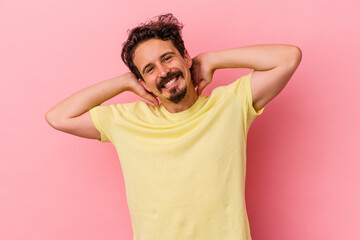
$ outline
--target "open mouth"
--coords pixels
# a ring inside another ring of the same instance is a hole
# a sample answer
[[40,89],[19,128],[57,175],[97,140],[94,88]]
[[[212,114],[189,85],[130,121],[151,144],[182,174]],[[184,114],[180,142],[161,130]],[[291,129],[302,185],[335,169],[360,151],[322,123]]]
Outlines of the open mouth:
[[178,75],[176,76],[172,79],[167,82],[167,83],[162,86],[163,89],[169,89],[173,87],[178,83],[179,77],[181,75]]

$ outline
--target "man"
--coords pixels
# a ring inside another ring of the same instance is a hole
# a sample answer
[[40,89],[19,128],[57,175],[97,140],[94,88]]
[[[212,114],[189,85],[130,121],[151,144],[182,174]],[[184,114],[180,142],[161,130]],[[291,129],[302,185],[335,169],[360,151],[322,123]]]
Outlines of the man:
[[[202,53],[192,59],[186,50],[181,35],[182,25],[169,13],[139,26],[131,31],[123,49],[122,58],[131,71],[118,77],[101,82],[78,92],[53,107],[45,116],[50,125],[59,130],[82,137],[97,139],[101,142],[112,142],[116,149],[122,166],[127,197],[135,240],[186,240],[230,240],[251,239],[245,203],[246,137],[250,126],[255,117],[263,112],[265,105],[283,89],[301,61],[301,52],[298,47],[290,45],[262,45],[242,47],[215,52]],[[255,70],[226,86],[219,87],[213,90],[210,96],[201,95],[204,88],[211,82],[214,71],[221,68],[250,68]],[[153,104],[140,101],[130,103],[99,106],[105,101],[125,91],[132,91]]]

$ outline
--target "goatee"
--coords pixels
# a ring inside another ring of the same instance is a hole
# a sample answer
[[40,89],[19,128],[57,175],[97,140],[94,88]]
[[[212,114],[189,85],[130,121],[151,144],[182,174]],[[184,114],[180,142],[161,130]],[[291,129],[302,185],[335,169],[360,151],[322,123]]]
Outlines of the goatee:
[[172,79],[174,78],[178,78],[180,77],[184,78],[184,77],[183,73],[179,70],[177,70],[173,72],[169,72],[166,77],[161,77],[161,79],[159,83],[157,85],[157,89],[158,89],[160,93],[162,93],[164,85]]
[[187,87],[186,85],[183,89],[177,90],[177,88],[174,88],[170,90],[171,94],[170,98],[167,99],[174,103],[176,104],[180,102],[185,96],[187,91]]

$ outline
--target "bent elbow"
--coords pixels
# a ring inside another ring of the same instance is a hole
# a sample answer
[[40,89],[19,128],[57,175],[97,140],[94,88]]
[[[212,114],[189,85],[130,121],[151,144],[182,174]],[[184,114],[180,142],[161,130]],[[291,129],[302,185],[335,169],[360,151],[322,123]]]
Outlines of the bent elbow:
[[55,116],[54,115],[51,111],[47,111],[49,112],[46,112],[45,117],[46,122],[52,127],[55,129],[59,130],[59,127],[57,123],[58,121],[57,117]]
[[302,59],[302,51],[299,47],[295,46],[293,46],[292,54],[293,64],[297,66],[296,67],[299,65]]

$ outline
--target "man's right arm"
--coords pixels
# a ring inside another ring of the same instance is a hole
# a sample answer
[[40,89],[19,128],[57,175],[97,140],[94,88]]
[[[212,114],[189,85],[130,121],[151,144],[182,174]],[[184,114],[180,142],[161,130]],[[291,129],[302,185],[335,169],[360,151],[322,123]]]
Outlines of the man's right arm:
[[60,131],[86,138],[98,139],[99,141],[101,136],[99,131],[95,127],[92,121],[89,111],[92,108],[99,105],[105,101],[125,91],[131,91],[149,101],[155,104],[159,104],[156,98],[150,93],[145,90],[143,86],[139,83],[134,74],[129,72],[120,76],[100,82],[77,92],[56,105],[46,113],[45,118],[48,123],[54,128]]

